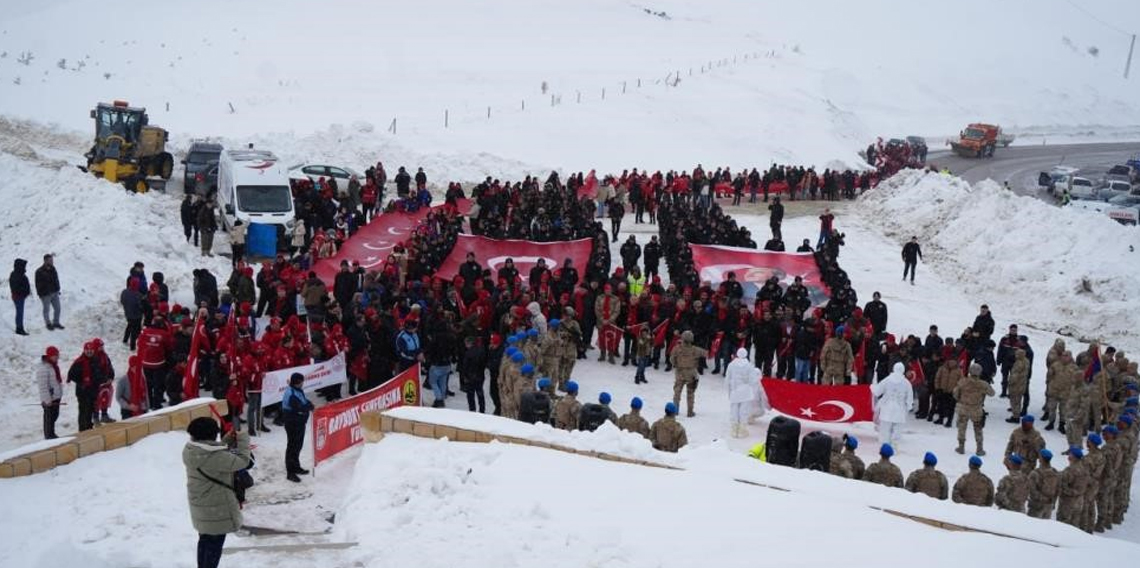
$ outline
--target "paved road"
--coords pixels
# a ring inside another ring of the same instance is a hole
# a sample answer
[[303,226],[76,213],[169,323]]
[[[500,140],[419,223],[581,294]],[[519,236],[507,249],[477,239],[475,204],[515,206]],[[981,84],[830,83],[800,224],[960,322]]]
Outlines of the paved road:
[[1099,177],[1113,165],[1122,164],[1131,156],[1140,152],[1140,143],[1097,143],[1091,144],[1048,145],[1038,146],[1015,146],[1007,148],[998,148],[994,158],[981,159],[960,157],[948,151],[930,152],[927,162],[938,167],[949,167],[951,172],[973,183],[990,178],[999,183],[1009,181],[1014,191],[1020,194],[1036,196],[1045,193],[1038,190],[1037,179],[1040,172],[1045,171],[1056,165],[1065,165],[1078,168],[1094,177]]

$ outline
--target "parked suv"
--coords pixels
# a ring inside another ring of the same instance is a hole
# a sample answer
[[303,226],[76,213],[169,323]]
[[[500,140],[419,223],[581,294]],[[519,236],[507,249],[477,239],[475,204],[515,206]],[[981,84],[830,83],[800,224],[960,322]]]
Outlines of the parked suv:
[[193,142],[182,162],[185,168],[184,175],[184,192],[194,191],[197,186],[197,174],[206,172],[212,164],[217,162],[223,149],[221,144],[209,142]]

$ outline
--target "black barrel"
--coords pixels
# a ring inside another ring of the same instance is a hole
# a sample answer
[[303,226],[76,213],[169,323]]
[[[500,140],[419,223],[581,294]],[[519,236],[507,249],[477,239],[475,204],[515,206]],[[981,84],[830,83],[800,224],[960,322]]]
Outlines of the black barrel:
[[530,424],[541,423],[550,423],[552,408],[550,397],[547,393],[539,391],[524,392],[520,397],[519,419]]
[[808,434],[802,440],[799,457],[799,468],[827,472],[829,468],[833,438],[825,432],[816,431]]
[[782,416],[773,419],[769,424],[765,445],[766,454],[768,463],[794,467],[796,463],[799,446],[799,437],[801,426],[797,420]]
[[585,431],[594,431],[604,423],[608,417],[608,413],[604,405],[594,403],[587,403],[581,407],[579,417],[579,429]]

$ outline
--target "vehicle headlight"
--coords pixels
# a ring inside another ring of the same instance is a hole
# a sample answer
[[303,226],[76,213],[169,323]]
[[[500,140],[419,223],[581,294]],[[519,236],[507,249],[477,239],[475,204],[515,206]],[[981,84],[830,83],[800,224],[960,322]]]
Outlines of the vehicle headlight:
[[292,230],[293,229],[295,225],[295,221],[291,219],[286,221],[285,226],[288,230]]

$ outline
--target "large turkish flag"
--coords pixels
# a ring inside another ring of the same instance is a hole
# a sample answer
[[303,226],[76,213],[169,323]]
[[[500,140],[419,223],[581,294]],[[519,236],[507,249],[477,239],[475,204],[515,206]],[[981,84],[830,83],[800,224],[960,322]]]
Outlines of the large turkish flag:
[[714,287],[726,280],[728,272],[734,272],[743,289],[745,298],[754,298],[767,280],[775,276],[783,288],[793,283],[796,276],[801,276],[807,289],[812,306],[823,305],[831,294],[823,282],[813,256],[809,253],[787,253],[714,245],[695,245],[690,245],[694,265],[701,281],[710,281]]
[[808,384],[773,378],[763,378],[761,383],[770,404],[775,410],[794,418],[819,422],[871,422],[874,418],[870,385],[834,386],[827,386]]
[[542,243],[522,240],[502,240],[473,235],[461,234],[456,244],[437,272],[438,276],[449,279],[458,274],[468,252],[474,253],[478,262],[496,274],[509,257],[521,276],[526,281],[530,271],[537,263],[539,259],[544,259],[548,269],[553,271],[562,266],[565,258],[573,258],[573,266],[583,272],[588,263],[592,246],[590,239]]

